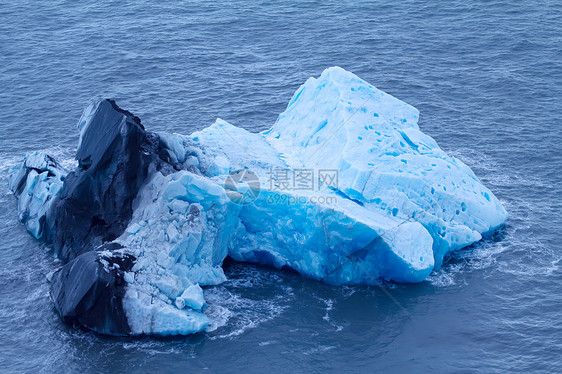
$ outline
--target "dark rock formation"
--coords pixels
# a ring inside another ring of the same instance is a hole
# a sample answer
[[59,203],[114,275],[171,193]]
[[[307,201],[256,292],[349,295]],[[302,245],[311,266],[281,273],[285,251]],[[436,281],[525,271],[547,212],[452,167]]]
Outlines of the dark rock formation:
[[172,167],[159,156],[163,153],[158,135],[146,131],[141,124],[140,119],[129,112],[121,109],[111,100],[104,100],[97,105],[91,119],[82,130],[81,139],[76,157],[79,164],[77,170],[68,174],[55,206],[55,235],[53,241],[55,252],[61,260],[68,261],[103,244],[116,238],[122,234],[132,216],[132,203],[142,185],[150,173],[164,168]]
[[129,334],[130,330],[121,304],[126,284],[122,274],[133,266],[135,258],[124,251],[120,246],[110,242],[122,234],[131,219],[133,202],[139,190],[149,175],[158,170],[165,172],[174,169],[164,159],[166,153],[158,136],[145,130],[139,118],[120,108],[111,100],[105,100],[97,104],[81,131],[81,139],[76,156],[78,167],[66,176],[61,192],[53,203],[51,213],[54,217],[53,242],[55,252],[62,261],[70,261],[53,276],[51,294],[55,307],[64,320],[105,334],[124,335]]
[[[109,256],[106,252],[92,251],[80,255],[65,265],[53,275],[52,281],[51,296],[58,312],[64,321],[76,325],[82,326],[101,333],[116,335],[129,335],[130,330],[122,304],[126,283],[123,278],[124,272],[130,270],[134,263],[135,258],[129,254],[114,250]],[[116,246],[99,249],[116,250]]]
[[111,100],[103,100],[92,107],[82,125],[80,142],[76,156],[78,167],[68,174],[51,156],[38,152],[28,155],[10,179],[10,187],[19,200],[21,215],[20,219],[34,236],[54,246],[55,253],[62,260],[68,263],[55,273],[52,279],[51,295],[57,310],[65,321],[89,328],[100,333],[122,335],[131,333],[121,304],[126,284],[122,273],[134,265],[135,258],[118,245],[110,242],[123,233],[132,216],[132,204],[139,190],[151,173],[159,170],[166,174],[174,169],[168,161],[168,154],[158,135],[145,131],[139,118],[120,108]]

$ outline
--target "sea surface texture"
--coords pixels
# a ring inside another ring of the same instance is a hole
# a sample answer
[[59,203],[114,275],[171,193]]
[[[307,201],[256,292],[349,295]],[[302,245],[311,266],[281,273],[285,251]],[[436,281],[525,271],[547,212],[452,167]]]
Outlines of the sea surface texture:
[[[105,3],[2,1],[0,5],[0,317],[0,372],[7,372],[201,372],[234,373],[238,372],[303,373],[346,372],[554,372],[562,370],[562,122],[562,5],[557,1],[424,2],[402,1],[337,1],[276,2],[242,1],[235,2],[173,1],[164,4],[112,2]],[[233,263],[226,265],[227,283],[205,290],[211,322],[205,333],[174,339],[104,337],[63,324],[50,302],[47,275],[61,265],[47,248],[32,237],[17,220],[16,199],[8,190],[7,171],[29,151],[45,149],[71,168],[78,137],[76,123],[91,100],[108,96],[141,118],[147,129],[186,134],[205,128],[218,117],[255,133],[271,127],[298,87],[309,77],[337,64],[388,93],[420,109],[420,129],[435,139],[442,149],[466,163],[503,203],[511,219],[497,235],[451,255],[442,268],[420,284],[355,287],[334,287],[270,268]]]

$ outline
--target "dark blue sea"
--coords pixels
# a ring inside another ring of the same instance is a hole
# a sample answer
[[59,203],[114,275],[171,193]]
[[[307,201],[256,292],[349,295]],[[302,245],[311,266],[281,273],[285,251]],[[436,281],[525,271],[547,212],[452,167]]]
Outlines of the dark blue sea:
[[[373,1],[250,1],[128,2],[0,1],[0,372],[42,372],[297,373],[449,372],[459,373],[562,372],[562,4],[558,1]],[[50,300],[46,274],[60,266],[47,247],[32,238],[17,220],[16,200],[7,187],[7,171],[29,151],[45,148],[70,166],[78,138],[76,122],[91,99],[109,97],[141,118],[147,129],[187,134],[210,125],[218,117],[255,132],[270,128],[297,88],[307,79],[336,64],[421,110],[420,127],[447,152],[465,161],[504,204],[510,216],[507,226],[493,237],[454,254],[422,284],[363,287],[334,287],[268,268],[231,263],[227,268],[228,282],[207,292],[213,324],[207,333],[181,338],[110,338],[62,324]]]

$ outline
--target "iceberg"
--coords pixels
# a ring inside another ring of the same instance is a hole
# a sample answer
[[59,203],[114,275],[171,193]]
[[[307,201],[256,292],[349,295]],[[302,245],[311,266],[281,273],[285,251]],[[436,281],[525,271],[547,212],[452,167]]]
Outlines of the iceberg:
[[209,323],[203,289],[226,281],[222,266],[224,258],[294,270],[303,276],[335,285],[377,285],[381,280],[408,283],[422,282],[435,269],[440,268],[447,254],[476,242],[501,227],[508,218],[505,208],[464,163],[441,150],[433,139],[421,132],[417,123],[419,113],[415,108],[383,92],[344,69],[334,67],[325,70],[319,78],[310,78],[299,88],[273,126],[263,133],[252,133],[218,118],[213,125],[189,135],[147,132],[138,117],[118,107],[113,100],[101,100],[87,107],[79,122],[78,168],[69,172],[44,152],[31,153],[11,171],[10,188],[18,199],[19,218],[31,234],[53,246],[55,254],[66,263],[52,277],[51,296],[62,319],[104,334],[117,335],[185,335],[203,331]]

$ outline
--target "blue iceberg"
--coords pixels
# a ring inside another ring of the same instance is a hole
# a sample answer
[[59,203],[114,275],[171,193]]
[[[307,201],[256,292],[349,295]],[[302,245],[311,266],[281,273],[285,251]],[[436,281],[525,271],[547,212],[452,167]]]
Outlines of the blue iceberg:
[[301,86],[271,129],[255,134],[218,119],[213,125],[189,135],[147,132],[137,117],[119,108],[111,99],[98,102],[86,109],[79,123],[80,135],[76,170],[66,172],[51,156],[38,152],[29,155],[13,171],[9,185],[18,199],[19,218],[35,237],[53,245],[56,254],[67,263],[54,275],[51,295],[63,319],[105,334],[124,335],[154,334],[161,335],[188,334],[203,331],[208,323],[203,287],[217,285],[226,280],[222,265],[225,258],[291,269],[306,277],[337,285],[376,284],[382,280],[411,283],[421,282],[441,266],[446,254],[478,241],[504,224],[508,216],[503,206],[465,164],[442,151],[432,138],[419,131],[417,109],[381,91],[347,71],[334,66]]

